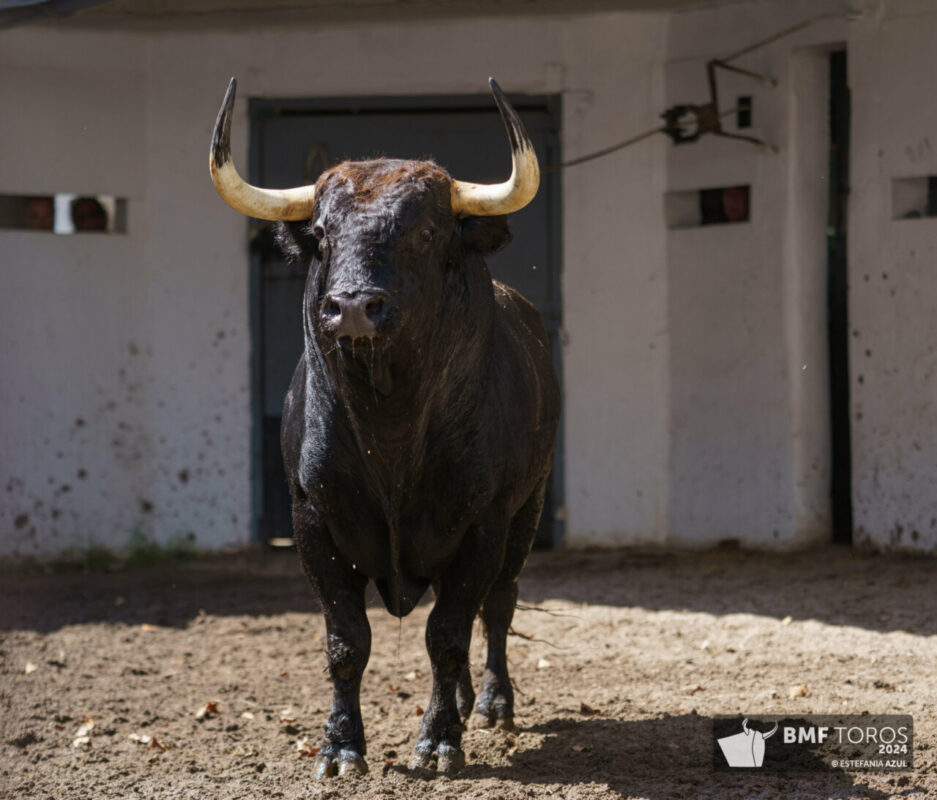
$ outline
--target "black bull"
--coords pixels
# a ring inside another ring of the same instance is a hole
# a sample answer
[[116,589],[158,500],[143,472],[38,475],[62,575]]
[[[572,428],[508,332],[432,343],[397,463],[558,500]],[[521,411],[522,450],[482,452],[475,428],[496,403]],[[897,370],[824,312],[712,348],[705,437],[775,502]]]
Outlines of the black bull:
[[[303,307],[305,346],[285,401],[281,440],[292,500],[294,534],[303,567],[321,603],[326,622],[328,667],[334,688],[333,704],[315,766],[317,777],[367,771],[359,692],[372,638],[365,610],[365,587],[373,579],[389,611],[398,616],[409,614],[431,584],[437,597],[425,631],[434,682],[411,766],[453,773],[466,763],[461,745],[463,722],[472,713],[480,726],[513,727],[513,694],[506,663],[506,639],[517,599],[517,579],[529,553],[541,514],[559,417],[559,392],[543,324],[535,308],[512,288],[492,280],[483,258],[511,240],[505,215],[463,214],[453,208],[457,182],[433,162],[381,160],[342,163],[320,176],[305,211],[263,214],[281,220],[278,237],[286,255],[309,264]],[[486,670],[476,702],[467,661],[473,621],[480,612],[488,639]],[[231,91],[215,128],[212,170],[227,168]],[[493,85],[514,149],[531,145],[516,115]]]

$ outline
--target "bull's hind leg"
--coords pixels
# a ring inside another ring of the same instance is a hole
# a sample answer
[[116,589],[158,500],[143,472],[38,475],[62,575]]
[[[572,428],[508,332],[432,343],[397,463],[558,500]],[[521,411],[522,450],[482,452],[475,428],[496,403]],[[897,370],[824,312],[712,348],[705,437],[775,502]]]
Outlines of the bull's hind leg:
[[465,756],[461,749],[463,728],[460,710],[466,711],[467,692],[471,692],[471,682],[468,673],[468,655],[473,621],[501,565],[507,522],[472,527],[467,533],[452,564],[438,583],[438,595],[426,627],[426,643],[431,663],[433,679],[432,693],[422,720],[421,731],[415,745],[411,768],[436,768],[439,772],[453,774],[465,765]]
[[517,580],[529,554],[538,526],[544,499],[545,482],[530,498],[512,520],[509,540],[502,570],[485,599],[481,615],[487,638],[487,654],[486,667],[471,723],[474,727],[514,729],[514,694],[507,668],[506,643],[518,595]]
[[364,774],[369,770],[364,758],[366,748],[360,705],[360,683],[370,654],[371,632],[365,609],[365,591],[367,580],[355,572],[337,553],[328,532],[323,526],[305,523],[305,511],[294,507],[294,530],[301,561],[319,599],[326,622],[328,668],[333,686],[333,702],[320,748],[313,765],[314,777],[319,778],[355,773]]

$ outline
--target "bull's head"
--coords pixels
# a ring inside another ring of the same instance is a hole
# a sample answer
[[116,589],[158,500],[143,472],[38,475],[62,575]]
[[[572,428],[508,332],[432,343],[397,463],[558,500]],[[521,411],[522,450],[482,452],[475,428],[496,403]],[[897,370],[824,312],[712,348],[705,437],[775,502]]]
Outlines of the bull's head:
[[213,182],[223,199],[236,210],[253,217],[281,222],[281,242],[295,254],[325,268],[315,270],[317,285],[307,295],[307,313],[317,318],[309,320],[318,334],[340,345],[353,345],[356,340],[376,341],[405,331],[414,309],[435,305],[452,288],[444,272],[465,261],[463,253],[493,253],[510,238],[503,216],[523,208],[535,196],[539,183],[539,168],[531,141],[517,115],[493,79],[489,82],[510,138],[513,172],[506,182],[490,185],[455,180],[433,162],[384,159],[343,163],[326,171],[313,185],[283,190],[264,189],[247,184],[237,173],[230,154],[230,131],[236,84],[232,78],[217,119],[212,141],[210,165]]

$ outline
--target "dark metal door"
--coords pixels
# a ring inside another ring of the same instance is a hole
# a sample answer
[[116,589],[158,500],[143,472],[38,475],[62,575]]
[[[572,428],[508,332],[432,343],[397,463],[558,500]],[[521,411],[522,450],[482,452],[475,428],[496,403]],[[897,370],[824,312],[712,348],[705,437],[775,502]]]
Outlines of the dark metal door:
[[[511,171],[509,146],[500,117],[490,96],[464,98],[375,99],[346,101],[254,100],[251,104],[252,127],[250,180],[262,186],[284,188],[314,181],[325,167],[345,159],[387,156],[398,158],[433,158],[459,179],[478,182],[504,181]],[[303,347],[301,309],[306,270],[286,263],[277,252],[268,231],[260,223],[252,229],[252,321],[254,329],[255,505],[260,541],[291,535],[289,498],[278,439],[283,400]],[[555,361],[559,370],[558,334],[561,322],[559,284],[559,172],[546,171],[537,198],[527,207],[510,218],[514,239],[505,251],[487,260],[493,276],[518,289],[539,308],[550,332]],[[555,164],[558,158],[558,109],[555,101],[545,98],[511,98],[529,131],[543,168]],[[563,531],[555,510],[561,502],[562,463],[559,451],[536,544],[541,547],[556,546]]]

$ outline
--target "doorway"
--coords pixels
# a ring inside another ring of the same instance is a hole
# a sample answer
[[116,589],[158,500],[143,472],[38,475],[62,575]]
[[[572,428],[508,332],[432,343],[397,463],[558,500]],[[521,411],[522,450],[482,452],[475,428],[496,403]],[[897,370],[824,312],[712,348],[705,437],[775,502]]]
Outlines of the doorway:
[[852,544],[851,451],[850,413],[847,230],[848,217],[850,134],[850,93],[848,85],[847,54],[845,50],[836,50],[829,55],[829,204],[827,235],[827,298],[830,386],[832,540],[842,544]]
[[[498,183],[511,173],[510,153],[503,125],[490,95],[399,98],[295,99],[254,99],[250,101],[251,130],[249,180],[260,186],[283,188],[313,182],[324,169],[343,160],[389,156],[397,158],[433,158],[461,180]],[[270,223],[251,223],[251,297],[253,416],[252,450],[255,539],[261,543],[291,538],[290,500],[279,445],[279,432],[283,401],[303,345],[302,298],[307,270],[283,260],[273,241]],[[539,193],[529,206],[509,218],[514,239],[505,251],[487,259],[492,276],[518,289],[538,307],[549,332],[557,372],[561,375],[559,336],[561,324],[560,279],[560,181],[559,160],[560,98],[552,96],[513,96],[509,98],[529,131],[544,173]],[[556,510],[562,505],[563,467],[561,430],[535,548],[552,548],[562,544],[563,527]]]

